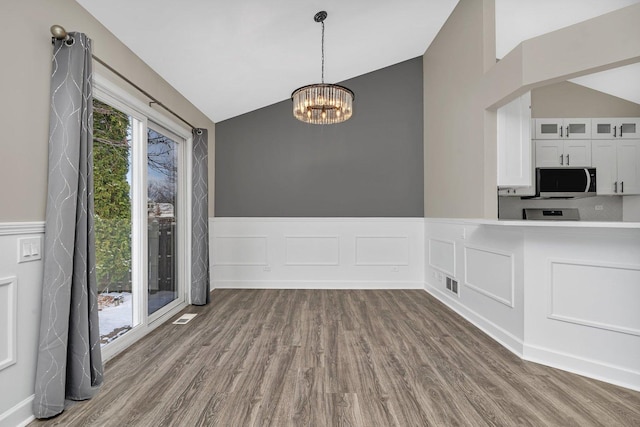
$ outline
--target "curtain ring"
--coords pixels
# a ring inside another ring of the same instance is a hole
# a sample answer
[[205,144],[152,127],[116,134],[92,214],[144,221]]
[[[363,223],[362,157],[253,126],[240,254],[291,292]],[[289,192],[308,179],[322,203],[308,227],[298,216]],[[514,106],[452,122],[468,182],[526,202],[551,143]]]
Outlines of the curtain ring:
[[196,132],[197,135],[202,135],[203,133],[202,129],[197,129]]
[[64,41],[64,42],[67,46],[71,46],[75,43],[75,39],[73,37],[69,36],[67,36],[67,37]]

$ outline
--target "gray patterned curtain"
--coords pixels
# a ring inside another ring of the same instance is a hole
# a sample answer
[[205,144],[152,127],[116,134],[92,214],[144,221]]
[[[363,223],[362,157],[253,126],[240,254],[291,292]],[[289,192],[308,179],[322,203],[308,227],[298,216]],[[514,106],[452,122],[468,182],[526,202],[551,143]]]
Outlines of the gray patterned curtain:
[[48,418],[63,412],[65,399],[82,400],[91,398],[102,384],[103,376],[99,334],[95,265],[95,240],[93,226],[92,105],[91,40],[82,33],[70,33],[71,38],[66,41],[55,40],[52,64],[50,119],[48,188],[44,246],[44,269],[40,331],[33,411],[37,418]]
[[208,215],[208,131],[204,129],[193,129],[193,157],[192,168],[193,172],[192,205],[192,234],[191,303],[195,305],[204,305],[210,302],[209,250]]

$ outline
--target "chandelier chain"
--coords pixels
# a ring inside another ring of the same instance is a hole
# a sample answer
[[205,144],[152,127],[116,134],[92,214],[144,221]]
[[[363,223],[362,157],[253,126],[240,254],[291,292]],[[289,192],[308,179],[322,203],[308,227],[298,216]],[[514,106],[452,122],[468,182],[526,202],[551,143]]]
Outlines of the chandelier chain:
[[321,69],[322,69],[321,76],[321,82],[324,83],[324,64],[325,60],[324,51],[324,33],[325,28],[324,21],[321,22],[322,28],[322,38],[321,47],[322,51],[321,60],[322,64]]

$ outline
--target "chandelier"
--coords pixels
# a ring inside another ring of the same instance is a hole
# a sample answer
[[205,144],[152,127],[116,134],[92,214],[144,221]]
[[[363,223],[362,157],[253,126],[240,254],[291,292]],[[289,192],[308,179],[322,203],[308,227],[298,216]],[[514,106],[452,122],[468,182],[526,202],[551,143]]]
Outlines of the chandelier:
[[355,96],[353,92],[347,88],[336,84],[328,84],[324,82],[324,21],[327,16],[327,11],[322,11],[315,14],[314,21],[322,24],[322,82],[301,87],[293,92],[291,98],[293,102],[293,114],[295,118],[306,123],[317,124],[332,124],[344,122],[352,116],[352,106]]

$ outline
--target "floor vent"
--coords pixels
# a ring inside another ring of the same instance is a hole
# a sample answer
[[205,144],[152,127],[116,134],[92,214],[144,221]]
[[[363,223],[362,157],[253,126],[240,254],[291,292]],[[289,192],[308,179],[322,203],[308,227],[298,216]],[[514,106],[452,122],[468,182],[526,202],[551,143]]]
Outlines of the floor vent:
[[171,323],[178,325],[182,325],[187,323],[194,318],[197,314],[195,313],[188,313],[190,314],[185,314],[173,322]]
[[455,280],[449,277],[446,277],[446,289],[457,295],[458,293],[458,282]]

